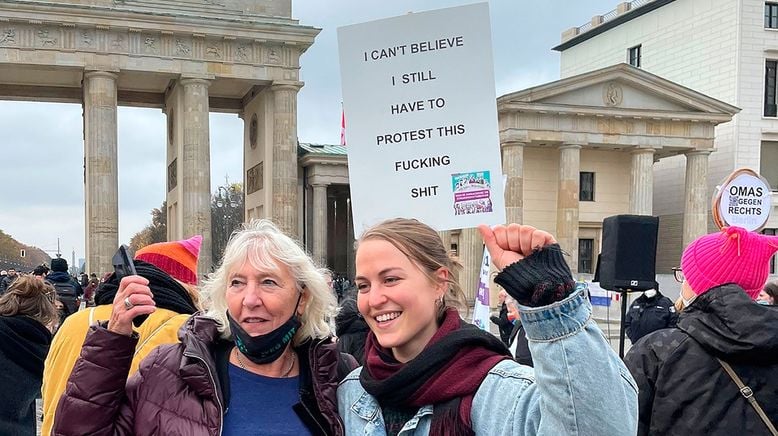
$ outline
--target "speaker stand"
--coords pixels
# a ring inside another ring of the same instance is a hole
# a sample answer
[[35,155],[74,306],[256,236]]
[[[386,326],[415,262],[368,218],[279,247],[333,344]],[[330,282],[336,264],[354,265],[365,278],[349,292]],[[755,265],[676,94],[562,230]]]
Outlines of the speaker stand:
[[625,324],[627,309],[627,297],[630,290],[628,289],[617,289],[621,296],[621,310],[620,331],[619,356],[622,360],[624,356],[625,336]]

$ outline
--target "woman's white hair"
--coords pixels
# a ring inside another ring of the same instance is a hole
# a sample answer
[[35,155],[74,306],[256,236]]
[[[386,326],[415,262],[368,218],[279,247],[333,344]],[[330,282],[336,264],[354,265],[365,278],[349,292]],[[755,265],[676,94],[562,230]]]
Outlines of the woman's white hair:
[[257,270],[274,271],[281,265],[286,266],[295,280],[297,291],[309,295],[301,320],[302,326],[295,335],[294,342],[295,346],[309,339],[331,337],[333,333],[329,320],[334,318],[337,313],[337,300],[326,284],[323,274],[324,269],[318,268],[310,257],[300,245],[276,227],[270,220],[253,220],[233,233],[226,247],[220,266],[203,284],[203,292],[208,299],[210,304],[206,315],[219,321],[221,336],[226,339],[232,339],[226,313],[228,309],[226,298],[226,293],[232,274],[247,261]]

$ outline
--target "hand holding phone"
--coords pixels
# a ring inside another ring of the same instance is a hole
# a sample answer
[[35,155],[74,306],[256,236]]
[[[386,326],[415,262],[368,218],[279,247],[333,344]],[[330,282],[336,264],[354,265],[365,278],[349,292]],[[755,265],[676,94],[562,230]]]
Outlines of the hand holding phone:
[[[122,282],[125,277],[133,276],[137,276],[137,272],[132,258],[129,254],[128,249],[126,245],[121,245],[113,257],[112,262],[117,278]],[[116,311],[117,298],[124,307],[126,311],[132,310],[134,305],[140,305],[139,301],[134,301],[137,297],[130,298],[131,292],[133,288],[131,286],[123,287],[121,285],[114,302],[114,306]],[[149,312],[137,315],[132,319],[132,323],[135,327],[139,327],[148,317]],[[147,285],[148,281],[146,279],[146,285],[142,285],[148,289]],[[147,295],[151,298],[150,289]],[[126,291],[130,294],[125,295]],[[121,305],[118,309],[121,310]],[[153,300],[150,302],[153,304]]]

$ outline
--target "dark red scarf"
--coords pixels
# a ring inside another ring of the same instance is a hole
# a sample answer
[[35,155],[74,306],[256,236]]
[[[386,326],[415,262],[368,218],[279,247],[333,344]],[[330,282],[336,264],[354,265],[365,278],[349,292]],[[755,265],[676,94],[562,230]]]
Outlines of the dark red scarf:
[[434,408],[430,436],[456,436],[473,435],[470,414],[474,395],[490,369],[502,360],[511,358],[510,353],[503,343],[491,334],[461,320],[456,309],[448,308],[438,330],[420,354],[412,360],[404,364],[397,362],[392,356],[391,350],[383,349],[372,332],[368,335],[365,347],[366,353],[366,364],[360,376],[360,383],[366,391],[375,397],[381,406],[402,407],[420,407],[431,404]]

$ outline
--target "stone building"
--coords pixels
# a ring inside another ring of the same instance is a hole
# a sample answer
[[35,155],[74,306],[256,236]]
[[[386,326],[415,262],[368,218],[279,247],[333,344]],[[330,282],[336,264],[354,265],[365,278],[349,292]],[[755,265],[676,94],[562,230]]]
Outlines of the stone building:
[[300,234],[297,158],[297,93],[304,83],[299,80],[299,58],[313,42],[320,29],[301,25],[291,17],[291,0],[17,0],[0,3],[0,99],[79,103],[83,105],[87,270],[92,271],[111,271],[111,258],[118,245],[117,105],[161,108],[167,116],[167,171],[168,239],[179,239],[200,233],[204,237],[199,266],[202,273],[211,270],[209,111],[235,113],[245,119],[244,166],[247,194],[245,203],[248,217],[270,217],[292,236]]
[[[561,43],[555,49],[561,53],[561,76],[565,78],[624,62],[743,109],[729,122],[716,126],[712,154],[696,157],[700,171],[707,171],[707,190],[701,193],[706,199],[705,221],[709,231],[715,229],[709,214],[710,200],[717,184],[736,168],[747,167],[762,173],[774,189],[778,188],[778,122],[776,84],[778,80],[778,3],[761,0],[640,0],[618,4],[614,10],[603,15],[595,15],[589,23],[564,31]],[[685,207],[684,180],[689,170],[688,157],[677,156],[660,160],[653,165],[654,173],[653,213],[660,217],[660,240],[657,263],[658,272],[664,273],[677,264],[682,248],[694,235],[684,233]],[[765,231],[774,234],[778,228],[778,214],[773,213]],[[773,204],[778,200],[774,191]]]

